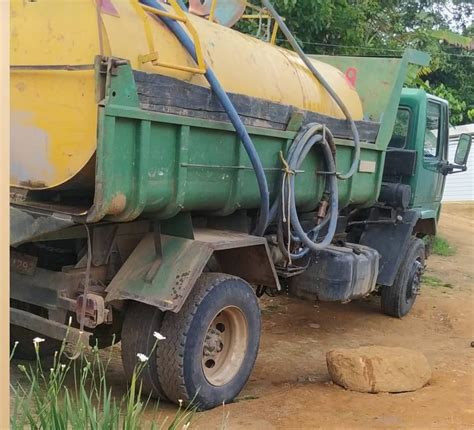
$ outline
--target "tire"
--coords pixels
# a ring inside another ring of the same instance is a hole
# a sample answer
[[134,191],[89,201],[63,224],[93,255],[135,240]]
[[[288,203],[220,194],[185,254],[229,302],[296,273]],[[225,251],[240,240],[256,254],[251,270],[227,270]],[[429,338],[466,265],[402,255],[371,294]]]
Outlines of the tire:
[[163,316],[163,312],[157,308],[149,305],[137,302],[130,302],[125,312],[121,335],[121,351],[123,368],[127,378],[130,382],[134,373],[138,360],[137,354],[141,353],[149,357],[147,364],[141,371],[139,379],[142,385],[142,393],[157,398],[166,399],[158,378],[157,353],[151,354],[152,349],[157,339],[152,335],[155,331],[160,332]]
[[177,403],[192,404],[200,410],[206,410],[232,401],[240,392],[246,383],[253,369],[259,347],[261,323],[259,305],[254,292],[248,283],[241,279],[230,275],[215,273],[204,273],[199,278],[180,312],[176,313],[168,312],[164,315],[161,332],[167,339],[159,343],[157,350],[157,360],[161,385],[168,399]]
[[[10,351],[15,350],[13,358],[27,360],[36,360],[36,353],[33,342],[34,338],[39,337],[44,339],[44,342],[39,344],[39,355],[40,359],[47,359],[54,355],[55,351],[59,351],[61,347],[61,341],[47,337],[37,332],[16,325],[10,324]],[[11,306],[15,308],[33,313],[44,318],[48,318],[48,310],[41,307],[11,299]],[[14,344],[18,341],[16,348]]]
[[421,282],[421,277],[425,263],[425,243],[420,239],[413,237],[411,239],[404,258],[401,263],[393,285],[389,287],[385,286],[381,288],[381,306],[382,312],[390,316],[401,318],[408,314],[412,308],[418,295]]

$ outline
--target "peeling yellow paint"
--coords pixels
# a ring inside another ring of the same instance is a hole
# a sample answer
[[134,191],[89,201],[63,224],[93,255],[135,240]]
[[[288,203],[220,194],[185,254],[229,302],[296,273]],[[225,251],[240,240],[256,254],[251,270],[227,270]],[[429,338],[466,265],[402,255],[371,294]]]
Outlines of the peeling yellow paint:
[[[28,188],[48,188],[57,186],[67,181],[81,170],[93,155],[96,147],[97,111],[94,71],[70,71],[16,70],[11,71],[11,184]],[[37,2],[27,2],[16,0],[11,2],[11,39],[10,52],[12,65],[63,65],[92,64],[99,50],[97,24],[94,0],[78,0],[67,2],[44,0]]]

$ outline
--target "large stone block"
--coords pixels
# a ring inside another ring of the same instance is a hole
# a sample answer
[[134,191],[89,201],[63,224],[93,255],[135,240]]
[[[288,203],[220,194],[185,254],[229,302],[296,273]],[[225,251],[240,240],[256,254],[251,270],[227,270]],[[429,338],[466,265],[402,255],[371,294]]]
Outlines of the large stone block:
[[338,349],[330,351],[326,355],[328,371],[333,381],[339,385],[354,391],[374,393],[381,392],[401,392],[414,391],[421,388],[428,383],[431,377],[431,368],[425,356],[420,352],[408,349],[396,347],[369,346],[352,349]]

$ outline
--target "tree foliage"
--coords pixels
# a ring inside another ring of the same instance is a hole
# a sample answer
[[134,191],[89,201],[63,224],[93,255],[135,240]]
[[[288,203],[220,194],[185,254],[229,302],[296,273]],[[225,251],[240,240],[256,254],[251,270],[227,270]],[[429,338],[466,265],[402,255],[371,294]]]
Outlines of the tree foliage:
[[[406,83],[410,86],[421,87],[434,94],[447,99],[451,106],[451,121],[453,125],[474,121],[474,27],[473,23],[474,5],[473,1],[457,0],[274,0],[273,3],[307,53],[350,55],[399,56],[408,47],[427,51],[431,56],[431,64]],[[265,21],[239,22],[240,29],[255,34],[265,35]],[[280,44],[285,45],[284,39],[277,39]]]

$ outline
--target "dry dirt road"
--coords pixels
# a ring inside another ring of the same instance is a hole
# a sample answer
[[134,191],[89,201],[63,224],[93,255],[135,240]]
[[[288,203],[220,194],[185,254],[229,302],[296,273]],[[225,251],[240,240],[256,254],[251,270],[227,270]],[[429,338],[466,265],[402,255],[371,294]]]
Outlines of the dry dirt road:
[[[474,336],[474,205],[449,205],[444,208],[440,225],[440,234],[457,248],[456,254],[450,257],[430,256],[426,276],[438,278],[441,282],[424,286],[412,312],[403,321],[380,314],[378,298],[346,304],[314,303],[283,297],[262,299],[263,329],[260,351],[256,366],[249,382],[237,402],[197,415],[192,427],[199,429],[301,429],[334,428],[341,429],[372,428],[474,428],[474,348],[470,346]],[[341,347],[357,347],[365,345],[401,346],[416,349],[425,353],[433,369],[433,377],[430,384],[417,392],[397,394],[364,394],[347,391],[330,382],[325,363],[325,353],[331,349]],[[118,395],[125,390],[120,360],[118,354],[113,360],[110,377]],[[160,416],[174,413],[174,407],[161,403]],[[153,414],[151,410],[147,414],[151,418]]]

